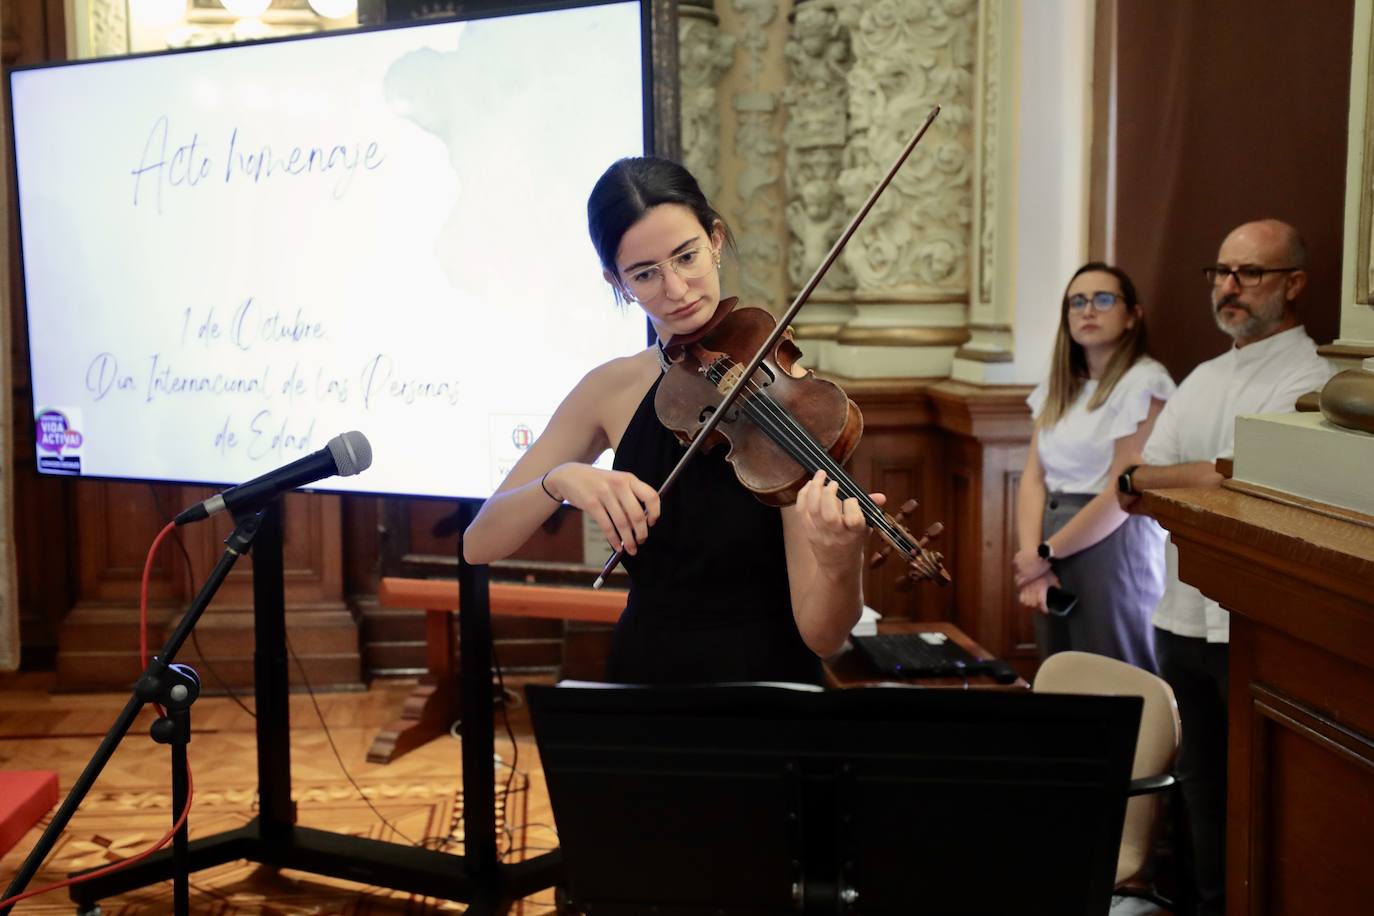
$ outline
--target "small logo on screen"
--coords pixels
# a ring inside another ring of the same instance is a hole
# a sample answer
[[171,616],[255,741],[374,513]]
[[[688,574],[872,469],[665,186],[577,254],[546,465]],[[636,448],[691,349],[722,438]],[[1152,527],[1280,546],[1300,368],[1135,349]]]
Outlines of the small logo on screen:
[[518,449],[522,451],[528,449],[534,440],[534,435],[532,429],[528,426],[524,424],[518,424],[512,429],[511,438],[513,445]]
[[35,432],[39,469],[44,472],[75,475],[81,473],[81,460],[80,451],[84,441],[82,435],[76,428],[77,419],[62,411],[49,409],[39,412],[35,419]]

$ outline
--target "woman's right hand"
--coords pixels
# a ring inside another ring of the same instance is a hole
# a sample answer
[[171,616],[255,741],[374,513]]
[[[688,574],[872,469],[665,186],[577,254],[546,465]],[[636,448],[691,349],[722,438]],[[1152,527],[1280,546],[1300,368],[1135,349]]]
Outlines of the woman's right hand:
[[1047,599],[1047,591],[1052,586],[1057,587],[1061,584],[1054,572],[1049,572],[1021,586],[1019,593],[1019,601],[1024,606],[1048,614]]
[[649,527],[657,521],[660,513],[660,499],[655,489],[628,472],[602,470],[586,463],[570,462],[556,466],[544,476],[543,483],[552,495],[587,513],[599,526],[612,548],[635,555],[639,546],[647,539]]

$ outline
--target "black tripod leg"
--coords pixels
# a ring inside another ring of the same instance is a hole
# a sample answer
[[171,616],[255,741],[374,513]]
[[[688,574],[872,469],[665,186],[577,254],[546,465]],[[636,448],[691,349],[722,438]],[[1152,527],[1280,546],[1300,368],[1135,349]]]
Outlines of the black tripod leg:
[[[189,710],[169,712],[169,716],[175,721],[177,730],[186,740],[176,740],[171,744],[173,800],[172,809],[173,824],[177,822],[186,806],[188,794],[188,759],[186,739],[189,741],[190,717]],[[173,837],[174,913],[178,916],[189,916],[189,875],[191,869],[188,844],[189,816],[186,822],[181,824]]]

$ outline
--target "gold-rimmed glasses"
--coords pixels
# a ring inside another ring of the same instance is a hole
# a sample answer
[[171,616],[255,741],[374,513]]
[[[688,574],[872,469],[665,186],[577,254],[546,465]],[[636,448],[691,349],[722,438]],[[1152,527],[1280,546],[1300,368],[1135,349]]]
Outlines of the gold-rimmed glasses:
[[665,277],[664,268],[670,268],[683,280],[698,279],[709,273],[718,256],[710,244],[702,244],[681,252],[649,266],[637,268],[622,277],[630,294],[637,300],[644,301],[654,298],[662,291]]

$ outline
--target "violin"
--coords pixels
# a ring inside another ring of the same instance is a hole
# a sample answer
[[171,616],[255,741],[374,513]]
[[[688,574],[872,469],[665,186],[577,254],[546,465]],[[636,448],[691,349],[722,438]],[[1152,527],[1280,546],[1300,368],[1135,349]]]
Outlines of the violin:
[[[777,341],[736,399],[733,407],[704,438],[705,449],[728,443],[726,458],[741,483],[764,503],[780,507],[793,504],[802,486],[820,469],[837,485],[840,499],[856,498],[868,526],[883,536],[888,547],[873,556],[871,566],[879,565],[894,548],[906,558],[909,579],[930,579],[942,584],[951,580],[940,555],[926,547],[944,528],[937,521],[919,539],[905,528],[902,519],[916,508],[916,500],[908,500],[896,519],[885,513],[842,467],[859,442],[863,427],[862,412],[840,387],[808,370],[800,373],[797,363],[802,354],[789,335]],[[656,393],[655,406],[659,421],[690,446],[730,390],[742,384],[746,362],[777,327],[772,314],[760,308],[737,308],[737,299],[723,300],[709,323],[688,337],[675,336],[663,346],[669,367]]]
[[[799,397],[784,408],[781,393],[791,388],[792,370],[800,353],[790,339],[782,339],[792,321],[862,221],[938,115],[937,104],[840,235],[785,314],[775,322],[763,309],[740,309],[742,313],[761,313],[732,321],[733,301],[722,301],[708,324],[685,341],[671,340],[664,354],[674,366],[692,354],[680,386],[684,392],[675,420],[685,429],[678,436],[691,438],[686,451],[658,490],[665,493],[704,444],[721,442],[727,437],[715,433],[728,419],[733,429],[741,417],[758,430],[731,437],[731,462],[743,484],[769,503],[788,505],[808,478],[821,468],[839,487],[841,498],[857,498],[869,525],[883,534],[889,545],[874,555],[869,565],[878,565],[894,549],[900,549],[910,562],[904,584],[917,579],[952,581],[939,554],[925,548],[944,528],[936,522],[919,540],[908,533],[901,522],[917,505],[909,499],[895,519],[886,515],[840,467],[856,445],[863,426],[860,411],[838,387],[807,372],[801,378],[815,385],[802,386],[818,400],[812,407]],[[592,586],[599,589],[623,555],[623,549],[615,551]],[[753,453],[781,454],[781,461],[748,461]],[[740,473],[746,464],[761,486],[756,490]],[[741,363],[740,356],[750,352],[745,340],[755,340],[753,354]],[[765,329],[759,341],[746,329]],[[656,398],[656,408],[664,396],[665,379]],[[789,460],[795,476],[784,481]],[[660,421],[672,429],[678,429],[659,412]],[[688,398],[686,392],[698,392],[702,398]]]

